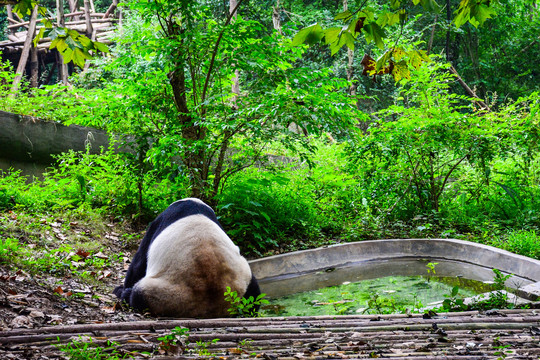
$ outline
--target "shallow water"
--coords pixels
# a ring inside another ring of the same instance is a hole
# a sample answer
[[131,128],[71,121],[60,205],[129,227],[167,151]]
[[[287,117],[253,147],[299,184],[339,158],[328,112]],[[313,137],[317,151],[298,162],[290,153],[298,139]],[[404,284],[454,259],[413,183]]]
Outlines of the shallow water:
[[270,300],[270,304],[263,307],[262,316],[298,316],[341,315],[379,313],[396,313],[410,311],[416,311],[435,302],[443,300],[450,294],[454,286],[459,286],[458,297],[468,297],[492,290],[489,285],[476,281],[456,277],[449,278],[414,276],[390,276],[386,277],[350,283],[346,282],[339,286],[333,286],[285,296]]

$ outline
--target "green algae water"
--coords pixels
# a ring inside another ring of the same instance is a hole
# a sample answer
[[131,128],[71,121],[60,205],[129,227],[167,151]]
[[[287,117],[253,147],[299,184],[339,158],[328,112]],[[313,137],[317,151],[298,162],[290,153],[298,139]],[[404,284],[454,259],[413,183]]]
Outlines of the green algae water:
[[459,289],[458,297],[469,297],[492,290],[491,286],[481,282],[460,278],[452,278],[413,276],[391,276],[357,282],[345,282],[341,285],[323,288],[276,298],[270,300],[270,304],[263,307],[261,316],[308,316],[331,315],[372,314],[398,313],[409,311],[417,311],[436,302],[443,300],[450,295],[453,287],[458,285]]

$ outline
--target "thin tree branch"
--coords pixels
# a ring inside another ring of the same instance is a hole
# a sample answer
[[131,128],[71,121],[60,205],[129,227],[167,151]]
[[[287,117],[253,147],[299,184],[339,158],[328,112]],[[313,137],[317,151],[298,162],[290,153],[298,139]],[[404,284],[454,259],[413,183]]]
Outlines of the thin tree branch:
[[466,159],[469,154],[467,154],[464,156],[455,164],[454,165],[446,175],[444,180],[437,194],[437,198],[439,198],[442,193],[447,182],[450,176],[457,167],[462,161]]
[[244,0],[239,0],[236,6],[229,14],[223,27],[223,28],[219,34],[213,49],[209,67],[207,72],[202,94],[201,103],[204,103],[210,80],[215,62],[215,59],[217,55],[219,46],[222,39],[227,26],[229,25],[236,11],[240,5]]

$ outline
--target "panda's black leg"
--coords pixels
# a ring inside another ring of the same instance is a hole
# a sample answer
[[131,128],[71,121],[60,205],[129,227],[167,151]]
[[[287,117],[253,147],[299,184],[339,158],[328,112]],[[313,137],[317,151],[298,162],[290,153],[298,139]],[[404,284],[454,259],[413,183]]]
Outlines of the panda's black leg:
[[[258,283],[254,275],[252,273],[252,277],[247,289],[243,297],[247,299],[251,296],[255,299],[261,294],[261,291]],[[259,306],[257,306],[257,311],[259,308]]]
[[139,288],[135,287],[134,287],[131,291],[129,299],[129,305],[133,308],[141,312],[148,309],[148,305],[144,297],[142,292]]

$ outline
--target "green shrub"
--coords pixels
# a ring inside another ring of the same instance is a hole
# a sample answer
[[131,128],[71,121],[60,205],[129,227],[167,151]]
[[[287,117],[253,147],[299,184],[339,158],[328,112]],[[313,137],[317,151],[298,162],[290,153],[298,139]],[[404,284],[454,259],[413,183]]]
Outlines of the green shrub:
[[492,245],[514,253],[536,259],[540,259],[540,237],[535,230],[522,230],[510,232],[506,238],[501,237],[493,241]]

